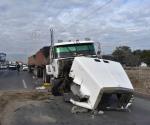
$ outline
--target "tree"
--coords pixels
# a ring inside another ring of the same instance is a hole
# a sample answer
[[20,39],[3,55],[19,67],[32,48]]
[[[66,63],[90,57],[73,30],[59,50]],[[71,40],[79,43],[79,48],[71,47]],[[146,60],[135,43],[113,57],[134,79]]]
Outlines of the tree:
[[119,46],[121,47],[116,47],[116,48],[112,54],[114,58],[114,59],[122,64],[126,64],[127,59],[126,58],[131,54],[131,50],[130,47],[126,46]]
[[142,63],[140,62],[144,62],[149,65],[150,65],[150,50],[136,50],[132,52],[134,53],[133,54],[139,58],[139,62]]
[[144,62],[149,65],[150,65],[150,50],[143,50],[140,56],[140,57],[142,61],[143,62]]
[[112,54],[115,60],[119,62],[124,65],[129,66],[137,66],[139,61],[138,62],[139,58],[133,54],[131,48],[127,46],[119,46],[121,47],[116,47],[116,48]]

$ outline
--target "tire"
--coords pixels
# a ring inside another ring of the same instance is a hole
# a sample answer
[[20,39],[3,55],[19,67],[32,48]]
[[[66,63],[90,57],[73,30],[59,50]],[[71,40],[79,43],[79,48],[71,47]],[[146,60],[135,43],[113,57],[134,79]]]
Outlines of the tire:
[[37,72],[37,76],[38,78],[42,78],[43,76],[43,69],[40,67],[38,67],[36,68]]
[[60,88],[62,84],[62,80],[58,79],[53,79],[55,80],[51,80],[52,86],[53,84],[52,90],[51,90],[53,95],[56,96],[61,96],[63,94],[59,91],[59,87]]
[[44,83],[50,83],[50,76],[48,75],[43,75],[44,78],[43,79]]
[[50,83],[50,75],[47,75],[46,73],[46,69],[43,69],[43,81],[46,83]]

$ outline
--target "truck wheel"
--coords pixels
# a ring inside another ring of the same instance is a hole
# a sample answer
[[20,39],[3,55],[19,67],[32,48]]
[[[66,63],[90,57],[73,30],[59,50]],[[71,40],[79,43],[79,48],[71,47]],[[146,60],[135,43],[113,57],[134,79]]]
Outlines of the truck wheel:
[[53,86],[51,90],[53,95],[56,96],[61,96],[62,95],[60,91],[59,92],[60,87],[62,84],[62,80],[58,79],[54,79],[53,81],[52,79],[52,84]]
[[50,76],[49,75],[45,75],[44,78],[44,82],[46,83],[50,83]]
[[46,83],[50,83],[50,75],[47,75],[46,73],[46,69],[44,69],[43,72],[43,81]]

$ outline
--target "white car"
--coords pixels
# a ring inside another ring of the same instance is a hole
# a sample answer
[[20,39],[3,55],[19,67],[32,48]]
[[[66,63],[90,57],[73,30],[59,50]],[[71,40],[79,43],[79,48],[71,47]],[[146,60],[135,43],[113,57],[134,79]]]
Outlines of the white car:
[[16,70],[17,68],[15,64],[11,64],[7,67],[11,70]]
[[24,71],[28,71],[28,66],[24,64],[22,66],[22,70]]
[[7,65],[2,64],[1,66],[0,64],[0,69],[7,69]]

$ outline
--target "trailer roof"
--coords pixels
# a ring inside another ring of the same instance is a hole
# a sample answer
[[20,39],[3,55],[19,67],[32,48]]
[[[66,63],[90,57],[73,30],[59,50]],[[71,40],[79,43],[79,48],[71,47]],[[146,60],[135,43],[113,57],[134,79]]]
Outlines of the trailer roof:
[[54,46],[67,45],[73,44],[84,43],[94,43],[94,41],[70,41],[66,42],[54,43]]

